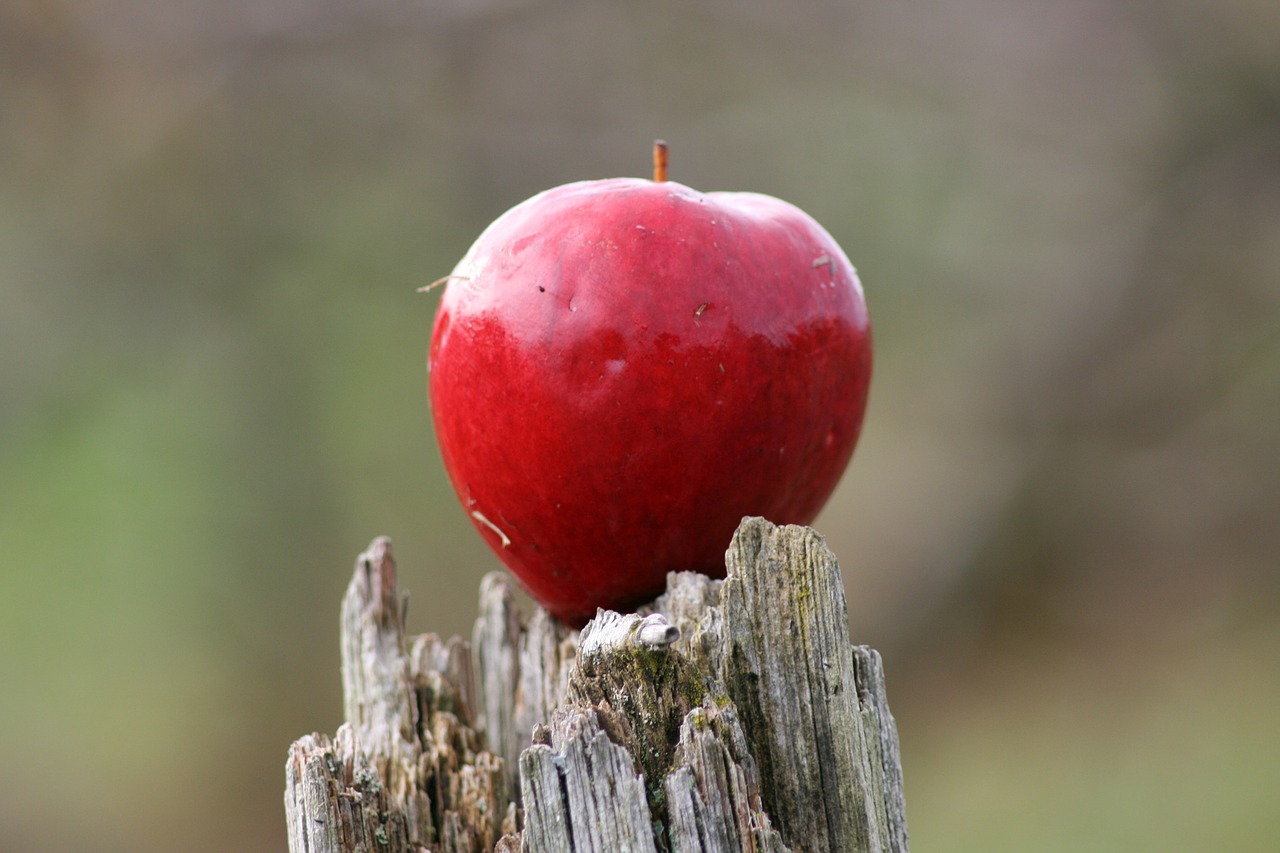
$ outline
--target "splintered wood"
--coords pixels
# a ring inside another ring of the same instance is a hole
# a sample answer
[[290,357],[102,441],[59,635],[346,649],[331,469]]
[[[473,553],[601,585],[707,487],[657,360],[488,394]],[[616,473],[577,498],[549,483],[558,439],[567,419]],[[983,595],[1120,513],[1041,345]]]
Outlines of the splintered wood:
[[887,704],[880,655],[850,642],[840,570],[820,535],[805,527],[778,527],[756,518],[743,520],[728,550],[725,581],[689,573],[671,574],[666,593],[637,615],[601,611],[579,634],[537,609],[527,620],[517,611],[508,577],[497,572],[484,579],[472,642],[404,635],[405,600],[398,591],[389,540],[377,539],[359,559],[342,607],[342,672],[346,721],[333,739],[313,733],[292,744],[287,761],[285,802],[291,853],[351,853],[355,851],[470,853],[611,853],[615,851],[690,853],[819,853],[908,853],[897,733]]

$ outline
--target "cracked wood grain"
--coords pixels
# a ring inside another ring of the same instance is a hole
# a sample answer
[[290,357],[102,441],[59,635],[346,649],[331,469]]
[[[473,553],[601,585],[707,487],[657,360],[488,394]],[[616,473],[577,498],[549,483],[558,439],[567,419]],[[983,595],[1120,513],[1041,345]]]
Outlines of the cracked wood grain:
[[347,853],[353,851],[584,853],[588,851],[671,851],[675,853],[783,853],[789,851],[908,852],[897,731],[887,701],[880,655],[850,642],[840,570],[821,537],[812,530],[745,518],[728,549],[725,581],[694,574],[672,574],[665,594],[637,614],[602,612],[577,633],[538,609],[528,618],[519,613],[508,576],[492,573],[481,586],[479,615],[470,641],[404,634],[405,599],[398,590],[389,541],[379,538],[360,558],[342,608],[342,672],[346,721],[333,738],[309,734],[292,745],[286,766],[286,816],[292,853]]

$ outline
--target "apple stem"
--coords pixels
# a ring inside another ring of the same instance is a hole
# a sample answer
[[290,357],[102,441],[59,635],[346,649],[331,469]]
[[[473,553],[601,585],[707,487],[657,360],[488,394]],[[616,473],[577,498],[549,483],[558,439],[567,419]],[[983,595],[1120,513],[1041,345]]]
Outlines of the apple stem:
[[654,182],[663,182],[667,181],[668,171],[668,144],[663,140],[655,140],[653,148],[654,178]]

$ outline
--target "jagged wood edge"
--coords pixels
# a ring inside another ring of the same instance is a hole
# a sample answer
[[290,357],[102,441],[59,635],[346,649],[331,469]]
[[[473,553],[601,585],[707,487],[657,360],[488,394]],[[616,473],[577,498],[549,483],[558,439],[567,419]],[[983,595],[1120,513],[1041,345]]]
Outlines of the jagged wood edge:
[[[443,644],[432,635],[414,638],[404,655],[403,602],[397,596],[389,543],[380,539],[360,558],[352,585],[359,607],[344,605],[344,682],[348,720],[334,741],[315,734],[294,743],[287,768],[286,807],[292,851],[413,850],[542,850],[647,849],[662,842],[677,851],[783,850],[781,827],[796,850],[908,851],[896,730],[888,710],[879,655],[849,642],[839,570],[820,536],[810,530],[746,518],[730,546],[728,582],[688,574],[670,576],[668,590],[651,608],[680,628],[681,638],[669,649],[654,650],[620,636],[591,667],[580,665],[577,646],[591,642],[596,622],[577,635],[538,609],[528,623],[520,622],[505,575],[486,577],[470,656],[457,638]],[[647,714],[676,730],[674,747],[662,751],[644,726]],[[516,837],[515,801],[524,797],[525,832]],[[606,814],[612,835],[592,835]],[[636,785],[645,764],[652,778]]]

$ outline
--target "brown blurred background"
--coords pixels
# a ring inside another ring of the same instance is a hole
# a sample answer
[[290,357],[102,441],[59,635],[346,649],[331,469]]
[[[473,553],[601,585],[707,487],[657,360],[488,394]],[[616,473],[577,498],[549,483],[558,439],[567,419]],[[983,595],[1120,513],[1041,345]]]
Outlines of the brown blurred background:
[[672,143],[672,178],[701,189],[754,189],[805,207],[842,242],[864,279],[877,336],[877,369],[863,442],[835,499],[817,523],[846,568],[854,638],[882,649],[903,743],[912,847],[922,851],[1280,850],[1280,180],[1280,5],[1270,0],[999,0],[839,3],[829,0],[660,2],[141,0],[0,2],[0,793],[0,847],[7,851],[284,850],[283,757],[293,737],[338,726],[337,609],[355,555],[378,533],[394,537],[415,631],[467,632],[480,576],[496,565],[453,502],[434,447],[425,398],[425,349],[436,297],[414,289],[445,274],[489,220],[535,191],[569,180],[648,173],[652,138]]

